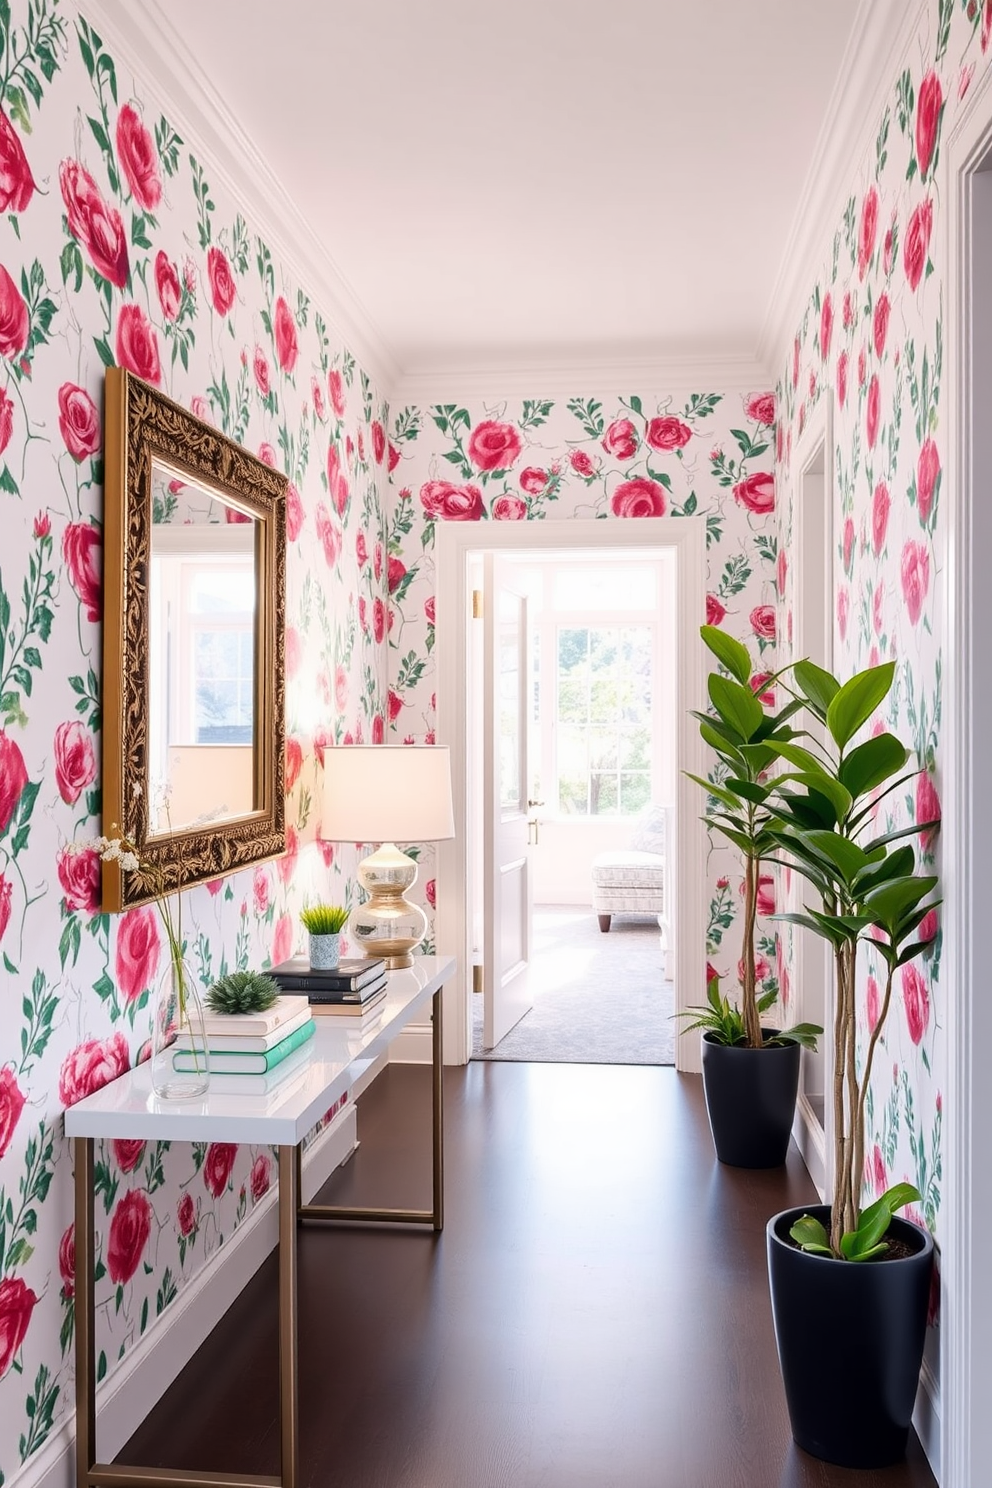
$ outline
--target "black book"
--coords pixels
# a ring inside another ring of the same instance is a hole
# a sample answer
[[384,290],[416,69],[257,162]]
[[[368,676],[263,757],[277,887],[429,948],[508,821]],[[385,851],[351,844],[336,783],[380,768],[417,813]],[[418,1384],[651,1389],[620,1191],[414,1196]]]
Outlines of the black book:
[[358,991],[369,983],[378,979],[385,973],[385,962],[383,958],[372,958],[360,957],[342,959],[335,970],[322,970],[312,968],[306,956],[296,956],[272,968],[268,973],[284,991]]
[[328,1005],[351,1006],[357,1011],[361,1009],[371,1001],[384,995],[387,985],[387,977],[383,974],[377,979],[356,990],[329,989],[313,986],[307,989],[308,1002],[311,1008],[316,1005]]

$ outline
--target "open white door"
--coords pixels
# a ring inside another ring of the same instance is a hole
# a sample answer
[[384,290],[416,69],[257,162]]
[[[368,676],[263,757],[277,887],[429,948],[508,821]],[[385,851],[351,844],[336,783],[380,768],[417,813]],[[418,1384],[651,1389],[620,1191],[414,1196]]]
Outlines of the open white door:
[[484,563],[484,680],[483,719],[484,841],[484,896],[486,908],[483,979],[485,1048],[494,1047],[531,1007],[526,975],[530,956],[532,904],[528,815],[528,671],[529,655],[526,593],[510,568],[497,555],[487,551]]

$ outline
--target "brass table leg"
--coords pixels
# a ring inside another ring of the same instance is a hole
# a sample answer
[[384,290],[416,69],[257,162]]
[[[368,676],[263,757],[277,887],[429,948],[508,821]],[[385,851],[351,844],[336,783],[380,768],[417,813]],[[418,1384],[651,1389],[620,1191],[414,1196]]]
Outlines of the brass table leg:
[[96,1461],[95,1242],[94,1209],[94,1147],[92,1138],[73,1138],[75,1170],[74,1211],[74,1277],[76,1392],[76,1488],[298,1488],[297,1256],[296,1241],[296,1148],[279,1147],[279,1289],[281,1477],[263,1474],[233,1474],[136,1466]]
[[443,988],[439,988],[432,997],[432,1209],[410,1210],[370,1207],[357,1207],[299,1203],[298,1213],[301,1218],[348,1223],[367,1223],[429,1225],[438,1233],[443,1229],[443,1089],[442,1000]]
[[298,1317],[297,1294],[297,1230],[299,1199],[298,1178],[300,1145],[280,1146],[278,1150],[279,1193],[278,1198],[279,1226],[279,1364],[280,1388],[281,1468],[281,1488],[296,1488],[298,1476]]
[[92,1138],[76,1137],[73,1142],[75,1169],[74,1215],[74,1310],[76,1378],[75,1383],[76,1409],[76,1488],[90,1488],[90,1472],[95,1460],[96,1436],[95,1389],[96,1385],[95,1336],[94,1146]]
[[443,1010],[442,996],[443,989],[439,988],[433,995],[432,1002],[432,1167],[433,1189],[433,1229],[439,1233],[443,1227]]

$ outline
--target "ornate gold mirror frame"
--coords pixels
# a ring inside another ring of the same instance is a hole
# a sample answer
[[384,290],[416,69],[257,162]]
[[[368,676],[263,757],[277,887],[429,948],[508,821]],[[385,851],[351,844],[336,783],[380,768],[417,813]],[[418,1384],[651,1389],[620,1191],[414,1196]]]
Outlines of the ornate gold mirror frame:
[[[102,785],[104,836],[127,836],[137,847],[142,867],[124,875],[115,862],[103,863],[103,910],[115,912],[285,852],[284,750],[285,502],[288,479],[124,369],[106,371]],[[184,787],[178,817],[169,804],[177,780]],[[218,576],[225,563],[237,567],[236,580]],[[209,612],[210,588],[222,591],[216,610]],[[174,673],[176,654],[185,659],[186,672]],[[227,612],[240,609],[239,626]],[[162,563],[172,564],[163,580]]]

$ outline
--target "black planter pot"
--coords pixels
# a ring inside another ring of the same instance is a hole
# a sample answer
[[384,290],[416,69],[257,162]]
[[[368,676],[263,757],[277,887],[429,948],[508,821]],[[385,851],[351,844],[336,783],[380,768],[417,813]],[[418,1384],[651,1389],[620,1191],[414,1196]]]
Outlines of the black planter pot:
[[830,1206],[818,1205],[781,1212],[768,1222],[766,1234],[773,1317],[793,1436],[797,1444],[812,1456],[849,1468],[872,1469],[894,1464],[904,1456],[923,1355],[933,1253],[933,1239],[917,1225],[894,1218],[888,1234],[915,1248],[906,1258],[854,1263],[805,1254],[789,1241],[789,1229],[804,1213],[816,1216],[829,1230]]
[[[702,1041],[702,1065],[703,1085],[711,1131],[718,1159],[725,1164],[751,1168],[775,1167],[785,1162],[795,1110],[802,1049],[794,1042],[773,1048],[755,1049],[723,1045],[713,1041],[710,1033],[704,1033]],[[776,1030],[766,1030],[766,1038],[775,1035]]]

